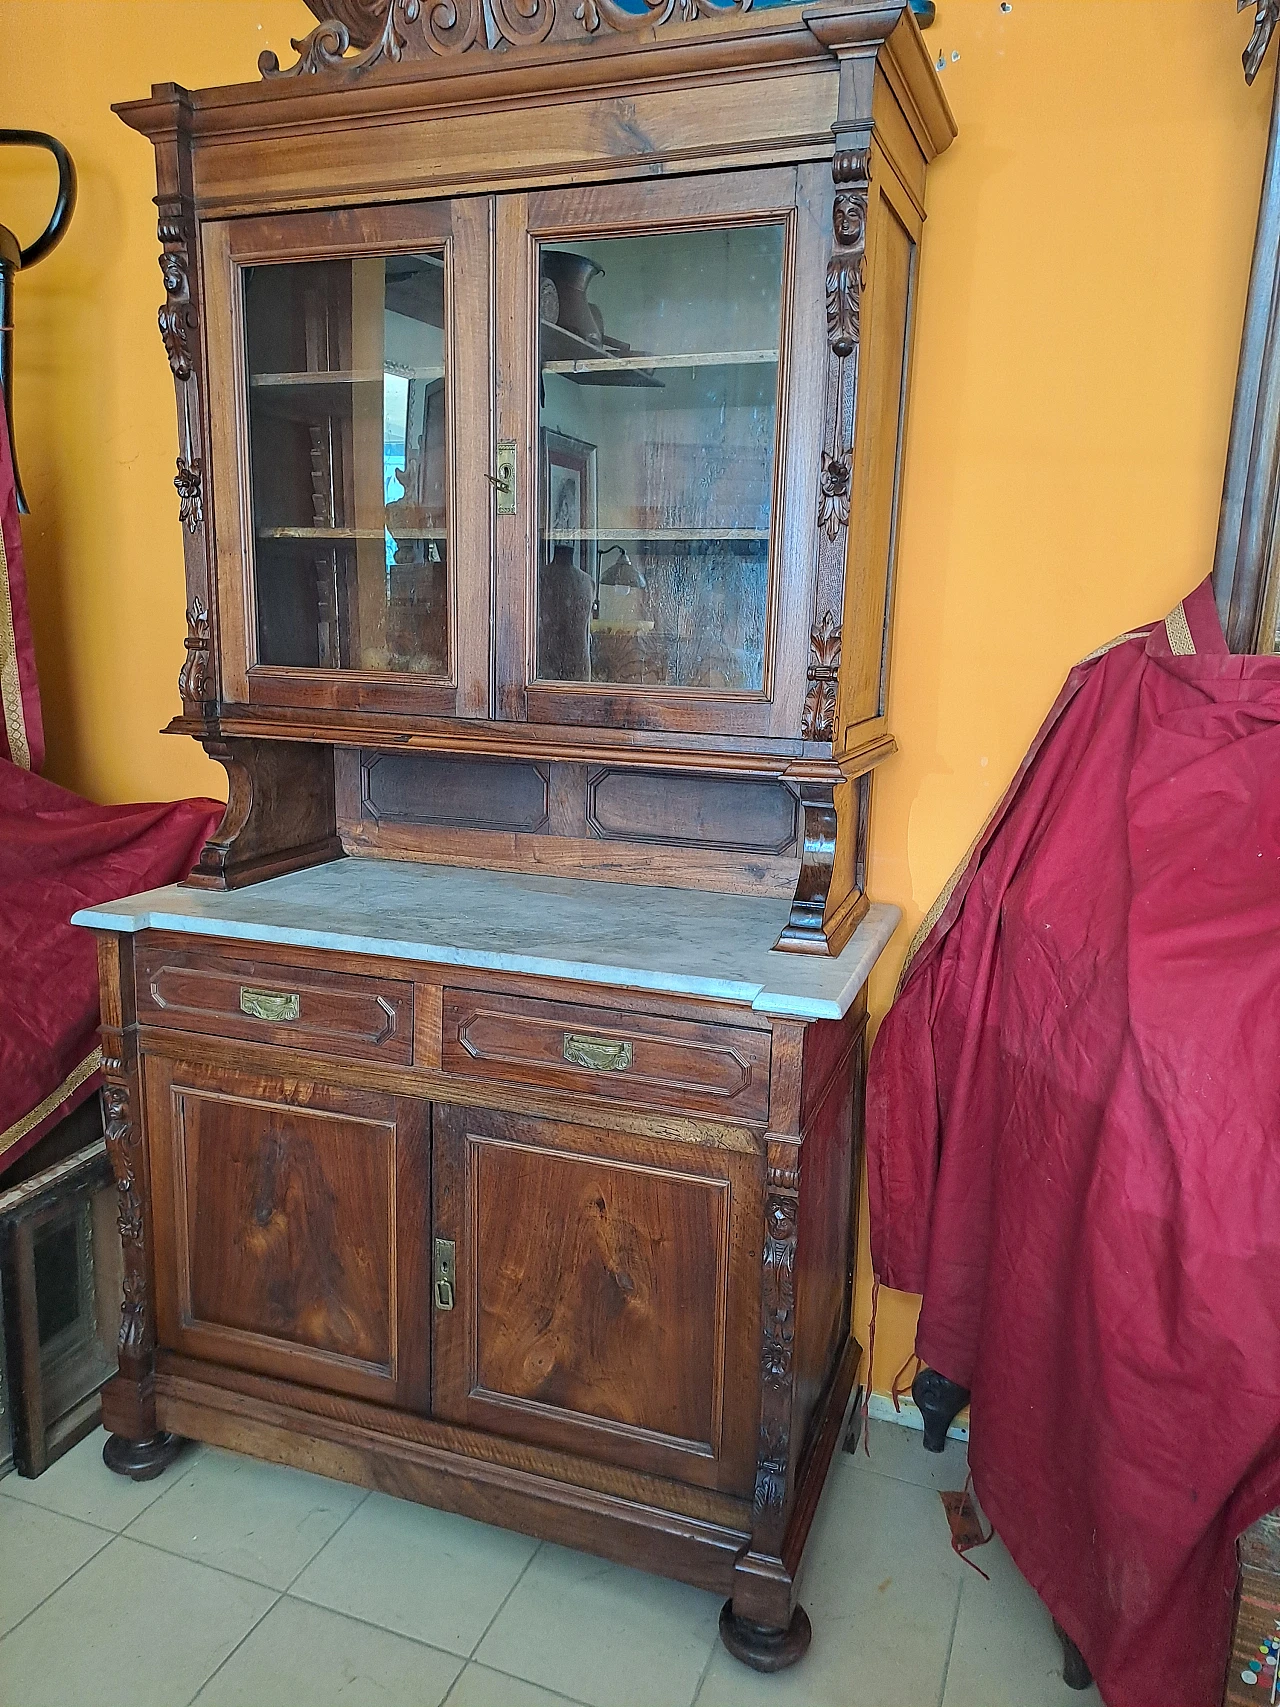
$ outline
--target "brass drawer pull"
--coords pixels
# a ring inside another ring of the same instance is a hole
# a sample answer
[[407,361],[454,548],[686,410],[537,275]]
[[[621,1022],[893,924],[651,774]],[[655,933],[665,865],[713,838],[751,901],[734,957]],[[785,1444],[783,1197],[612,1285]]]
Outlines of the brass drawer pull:
[[296,992],[276,992],[241,986],[239,994],[239,1009],[245,1014],[265,1021],[275,1022],[296,1021],[300,1016],[300,995]]
[[566,1032],[563,1043],[563,1058],[568,1062],[596,1071],[624,1071],[632,1066],[633,1048],[631,1041],[610,1040]]

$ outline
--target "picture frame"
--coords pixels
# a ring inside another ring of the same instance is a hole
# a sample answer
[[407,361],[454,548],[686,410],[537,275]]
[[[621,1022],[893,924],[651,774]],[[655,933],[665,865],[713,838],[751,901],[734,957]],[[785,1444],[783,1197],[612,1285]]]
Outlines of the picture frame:
[[560,545],[569,548],[573,565],[596,581],[599,543],[596,533],[598,521],[597,446],[551,429],[542,429],[541,523],[545,561],[550,561]]

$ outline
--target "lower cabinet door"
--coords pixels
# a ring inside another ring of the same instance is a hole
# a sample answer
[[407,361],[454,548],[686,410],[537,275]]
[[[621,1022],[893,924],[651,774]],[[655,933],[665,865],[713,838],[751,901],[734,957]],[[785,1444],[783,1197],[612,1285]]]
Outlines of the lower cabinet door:
[[144,1065],[159,1340],[162,1346],[202,1359],[419,1410],[429,1401],[429,1104],[384,1094],[343,1090],[293,1078],[279,1080],[149,1057]]
[[739,1151],[439,1104],[433,1113],[435,1266],[433,1412],[458,1423],[744,1495],[752,1490],[758,1413],[761,1161],[747,1135]]

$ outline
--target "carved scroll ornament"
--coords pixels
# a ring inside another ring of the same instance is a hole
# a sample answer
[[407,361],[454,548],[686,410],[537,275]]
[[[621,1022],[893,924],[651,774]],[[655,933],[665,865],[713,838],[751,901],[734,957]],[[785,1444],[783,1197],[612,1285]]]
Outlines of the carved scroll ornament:
[[139,1179],[141,1140],[132,1117],[129,1080],[126,1075],[121,1038],[103,1027],[103,1099],[105,1144],[118,1187],[118,1223],[123,1249],[123,1296],[119,1337],[121,1363],[126,1364],[145,1355],[152,1343],[148,1310],[144,1219]]
[[188,632],[185,642],[186,656],[178,678],[179,693],[184,702],[204,702],[213,698],[213,687],[210,669],[210,629],[208,615],[202,600],[197,596],[186,613]]
[[195,319],[190,297],[187,233],[182,222],[161,219],[157,235],[163,247],[159,261],[166,292],[166,301],[158,311],[159,328],[171,369],[176,379],[185,383],[193,374],[192,342],[195,332]]
[[290,43],[300,56],[296,64],[282,70],[277,54],[268,50],[259,57],[259,70],[265,78],[306,75],[333,70],[360,72],[381,63],[460,54],[476,47],[489,51],[596,34],[602,24],[615,32],[633,32],[661,26],[677,15],[688,21],[704,12],[748,12],[753,0],[644,0],[643,11],[626,10],[614,0],[447,0],[306,0],[311,10],[323,21],[304,38]]
[[[753,1507],[758,1517],[781,1511],[785,1502],[790,1453],[791,1389],[795,1318],[794,1264],[796,1251],[797,1199],[773,1184],[779,1173],[771,1168],[771,1188],[766,1202],[763,1289],[761,1372],[762,1382],[761,1417]],[[788,1175],[798,1186],[798,1171],[787,1170]]]

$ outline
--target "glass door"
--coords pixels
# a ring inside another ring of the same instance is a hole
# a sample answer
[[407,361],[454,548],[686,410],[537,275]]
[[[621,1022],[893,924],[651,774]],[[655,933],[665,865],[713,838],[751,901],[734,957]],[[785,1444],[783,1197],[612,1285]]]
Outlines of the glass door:
[[230,341],[241,379],[235,451],[242,521],[239,562],[230,578],[240,603],[245,696],[250,703],[480,715],[488,714],[489,452],[487,337],[468,336],[467,328],[488,318],[488,204],[438,204],[250,222],[225,227]]
[[795,675],[781,666],[794,599],[812,585],[813,542],[802,535],[793,491],[803,470],[785,438],[788,396],[805,364],[791,326],[798,263],[810,263],[799,221],[794,169],[529,196],[522,245],[503,219],[501,245],[518,244],[532,305],[525,346],[534,383],[524,399],[530,462],[532,560],[523,597],[502,600],[502,607],[524,614],[525,628],[510,650],[524,701],[508,710],[535,720],[750,733],[782,732],[774,685]]

